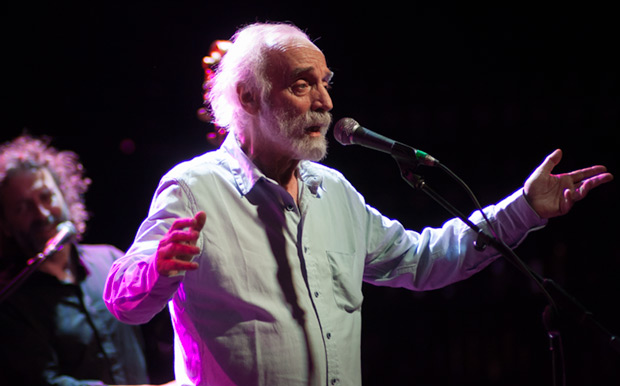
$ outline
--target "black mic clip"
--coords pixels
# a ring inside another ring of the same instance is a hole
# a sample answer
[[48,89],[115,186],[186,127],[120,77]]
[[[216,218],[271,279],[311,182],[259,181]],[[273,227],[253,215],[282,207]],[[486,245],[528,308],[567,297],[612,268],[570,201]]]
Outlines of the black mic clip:
[[420,163],[416,154],[416,150],[409,146],[399,142],[395,141],[391,148],[391,155],[400,163],[402,162],[409,167],[413,169],[417,168]]
[[398,162],[403,161],[410,164],[410,167],[416,168],[420,164],[427,166],[439,166],[439,161],[425,152],[414,148],[408,145],[396,141],[395,140],[391,148],[391,154]]
[[421,190],[425,187],[425,182],[423,178],[415,172],[420,163],[418,158],[416,155],[416,149],[399,142],[393,142],[390,153],[398,165],[403,179],[409,183],[414,189]]
[[476,241],[474,241],[474,248],[478,251],[482,251],[486,249],[489,243],[490,238],[482,229],[478,229],[478,236]]

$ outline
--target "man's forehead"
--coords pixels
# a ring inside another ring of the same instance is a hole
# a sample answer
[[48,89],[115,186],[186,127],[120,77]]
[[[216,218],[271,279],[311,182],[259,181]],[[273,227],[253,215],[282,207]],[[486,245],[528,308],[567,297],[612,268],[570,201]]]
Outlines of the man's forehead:
[[39,192],[52,190],[56,189],[56,185],[49,172],[42,168],[38,168],[34,169],[24,169],[17,171],[8,179],[6,184],[3,188],[2,200],[4,204],[8,204],[10,205],[29,200],[30,199]]
[[328,67],[323,53],[315,47],[307,46],[296,46],[281,50],[276,51],[269,62],[273,65],[273,71],[284,72],[283,76],[294,78],[307,73],[316,73],[322,78],[327,78],[331,79],[333,73]]
[[43,186],[51,186],[55,187],[56,183],[51,173],[48,169],[44,167],[38,168],[30,168],[17,170],[14,174],[12,174],[9,180],[9,184],[19,183],[23,185],[24,183],[28,183],[34,188],[40,188]]

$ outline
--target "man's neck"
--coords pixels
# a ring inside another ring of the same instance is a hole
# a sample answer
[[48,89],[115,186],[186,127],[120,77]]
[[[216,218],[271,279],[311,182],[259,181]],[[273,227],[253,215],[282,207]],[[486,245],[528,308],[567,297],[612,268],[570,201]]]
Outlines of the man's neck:
[[284,188],[294,199],[296,203],[298,199],[298,193],[297,168],[300,161],[292,159],[288,155],[280,154],[273,149],[265,150],[266,146],[260,148],[256,147],[251,148],[242,145],[242,149],[257,167],[268,177],[274,180]]
[[71,256],[72,244],[67,244],[66,246],[47,258],[41,265],[38,270],[56,277],[58,280],[68,282],[75,283],[75,268],[72,263],[70,257]]

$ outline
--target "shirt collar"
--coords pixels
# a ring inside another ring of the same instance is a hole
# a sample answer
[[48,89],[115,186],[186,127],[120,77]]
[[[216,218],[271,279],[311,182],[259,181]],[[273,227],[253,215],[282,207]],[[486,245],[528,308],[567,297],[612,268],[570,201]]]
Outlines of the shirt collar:
[[[246,195],[260,179],[265,179],[276,183],[266,176],[249,158],[241,148],[240,143],[232,131],[226,137],[220,148],[231,157],[229,165],[230,170],[239,189],[242,195]],[[317,165],[310,161],[301,161],[298,166],[298,174],[301,180],[308,188],[313,196],[320,197],[320,192],[323,188],[322,184],[323,180]]]

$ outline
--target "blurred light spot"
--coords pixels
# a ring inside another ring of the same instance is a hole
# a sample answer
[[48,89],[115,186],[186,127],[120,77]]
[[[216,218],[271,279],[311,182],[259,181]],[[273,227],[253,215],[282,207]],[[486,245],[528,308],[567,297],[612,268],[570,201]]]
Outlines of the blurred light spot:
[[132,139],[128,138],[121,140],[119,147],[122,153],[126,154],[127,155],[133,154],[135,151],[135,143]]

